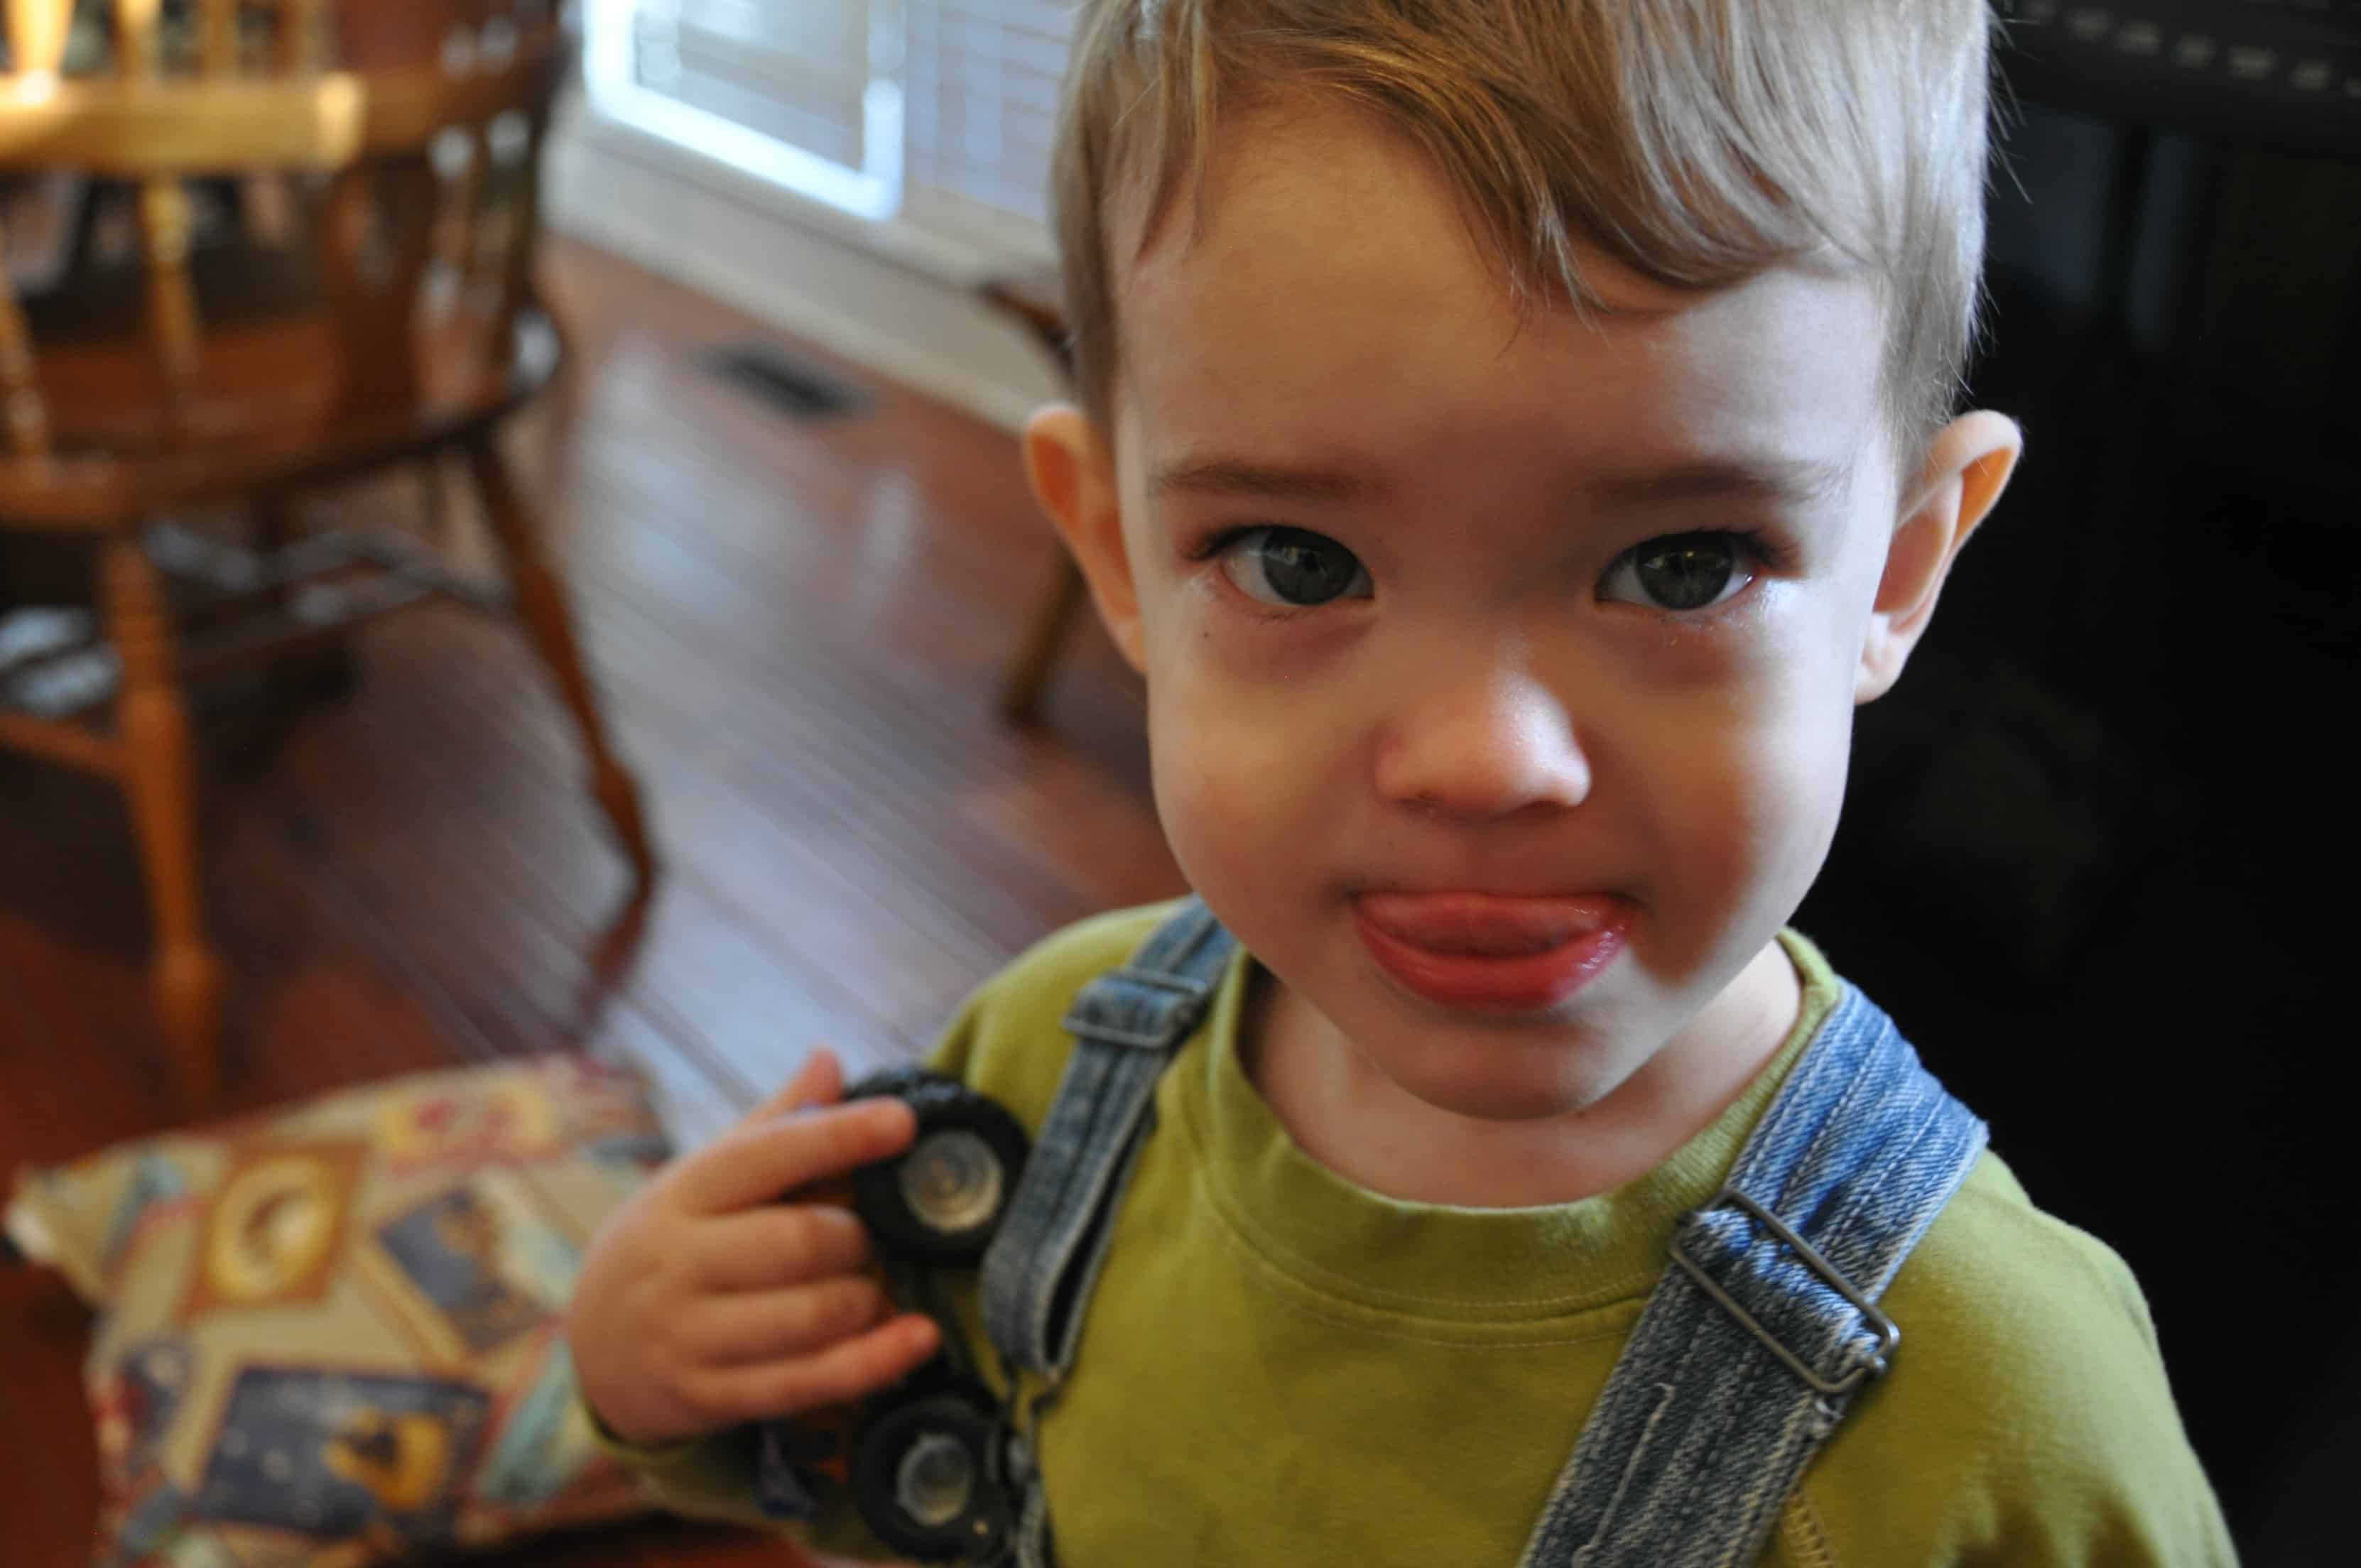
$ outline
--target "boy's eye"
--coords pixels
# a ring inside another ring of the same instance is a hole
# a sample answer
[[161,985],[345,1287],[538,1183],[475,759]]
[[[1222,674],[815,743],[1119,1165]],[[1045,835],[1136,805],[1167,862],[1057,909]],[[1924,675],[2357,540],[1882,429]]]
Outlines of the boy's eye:
[[1218,549],[1220,568],[1241,591],[1260,603],[1287,608],[1310,608],[1344,597],[1370,598],[1374,588],[1363,565],[1350,551],[1321,534],[1290,527],[1257,527],[1235,534]]
[[1708,608],[1739,592],[1752,581],[1752,574],[1744,569],[1751,559],[1756,565],[1764,563],[1765,554],[1749,535],[1708,531],[1648,541],[1620,559],[1610,569],[1601,592],[1608,598],[1631,598],[1664,611],[1686,612]]

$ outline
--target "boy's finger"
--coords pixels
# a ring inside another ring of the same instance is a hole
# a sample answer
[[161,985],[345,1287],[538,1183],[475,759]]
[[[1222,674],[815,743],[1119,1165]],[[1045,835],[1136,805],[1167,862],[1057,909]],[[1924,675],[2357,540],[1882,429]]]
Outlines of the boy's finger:
[[712,1373],[711,1391],[702,1402],[726,1420],[743,1421],[791,1414],[851,1400],[898,1380],[930,1357],[940,1344],[940,1329],[924,1315],[910,1312],[814,1354],[765,1364],[723,1369]]
[[791,1111],[811,1105],[833,1103],[840,1099],[843,1084],[841,1065],[829,1047],[816,1047],[785,1085],[743,1115],[736,1125],[744,1126],[770,1120]]
[[697,1227],[689,1242],[691,1273],[699,1289],[714,1293],[761,1292],[863,1269],[872,1251],[865,1227],[850,1208],[818,1203],[763,1205],[710,1220]]
[[697,1361],[708,1365],[749,1365],[818,1353],[896,1316],[879,1281],[854,1274],[780,1289],[708,1298],[694,1304],[682,1320],[681,1332]]
[[894,1098],[807,1109],[734,1129],[689,1158],[677,1175],[679,1200],[692,1213],[730,1214],[763,1203],[778,1201],[800,1189],[901,1153],[916,1135],[916,1117],[907,1105]]

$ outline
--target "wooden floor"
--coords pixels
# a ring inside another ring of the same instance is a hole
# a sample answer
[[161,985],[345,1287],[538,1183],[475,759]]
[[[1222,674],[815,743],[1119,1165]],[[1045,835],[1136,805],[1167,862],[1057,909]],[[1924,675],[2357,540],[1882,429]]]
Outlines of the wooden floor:
[[[566,719],[513,630],[438,608],[368,631],[358,692],[261,732],[232,702],[208,728],[205,890],[231,975],[225,1111],[240,1111],[419,1068],[579,1046],[631,1057],[655,1076],[681,1135],[700,1138],[827,1040],[859,1066],[917,1054],[969,988],[1038,937],[1088,912],[1181,890],[1152,817],[1138,686],[1093,625],[1078,637],[1037,731],[1016,732],[992,716],[994,687],[1024,612],[1049,576],[1051,546],[1006,433],[798,345],[876,400],[862,416],[802,423],[700,367],[705,347],[775,334],[596,251],[556,246],[545,280],[577,348],[569,380],[511,433],[511,453],[543,506],[618,740],[641,775],[667,872],[644,908],[625,906],[625,873],[585,795]],[[126,817],[111,789],[0,755],[0,1174],[181,1122],[147,1003],[145,904]],[[46,1270],[0,1269],[0,1560],[36,1568],[84,1562],[95,1499],[95,1463],[79,1386],[86,1314]],[[750,1537],[662,1524],[497,1559],[522,1563],[779,1563],[784,1550]],[[415,500],[408,479],[346,501],[379,510]]]

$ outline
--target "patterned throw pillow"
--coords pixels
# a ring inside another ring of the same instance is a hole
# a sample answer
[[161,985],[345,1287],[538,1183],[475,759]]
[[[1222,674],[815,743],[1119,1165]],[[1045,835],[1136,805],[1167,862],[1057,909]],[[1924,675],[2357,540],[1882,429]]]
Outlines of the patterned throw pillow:
[[669,1152],[643,1087],[634,1076],[575,1054],[390,1080],[213,1128],[123,1144],[58,1168],[20,1172],[6,1229],[21,1251],[60,1270],[98,1313],[86,1374],[104,1476],[97,1564],[210,1568],[353,1568],[420,1552],[487,1546],[523,1533],[639,1513],[649,1506],[635,1481],[599,1449],[581,1410],[560,1321],[585,1245],[600,1222]]

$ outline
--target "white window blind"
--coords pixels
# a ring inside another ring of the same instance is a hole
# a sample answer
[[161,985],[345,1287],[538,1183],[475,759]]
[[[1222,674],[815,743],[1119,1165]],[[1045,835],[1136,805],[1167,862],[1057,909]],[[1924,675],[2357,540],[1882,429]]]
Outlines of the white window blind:
[[895,221],[991,257],[1034,259],[1049,257],[1047,181],[1057,102],[1072,29],[1071,0],[595,0],[587,16],[587,67],[599,112],[864,218]]
[[909,0],[905,88],[906,203],[912,221],[969,238],[991,249],[1047,248],[1048,177],[1059,93],[1073,25],[1071,0]]
[[870,82],[870,0],[839,0],[818,5],[784,0],[672,0],[666,5],[642,5],[637,16],[637,74],[640,84],[856,170],[865,166],[863,97]]

